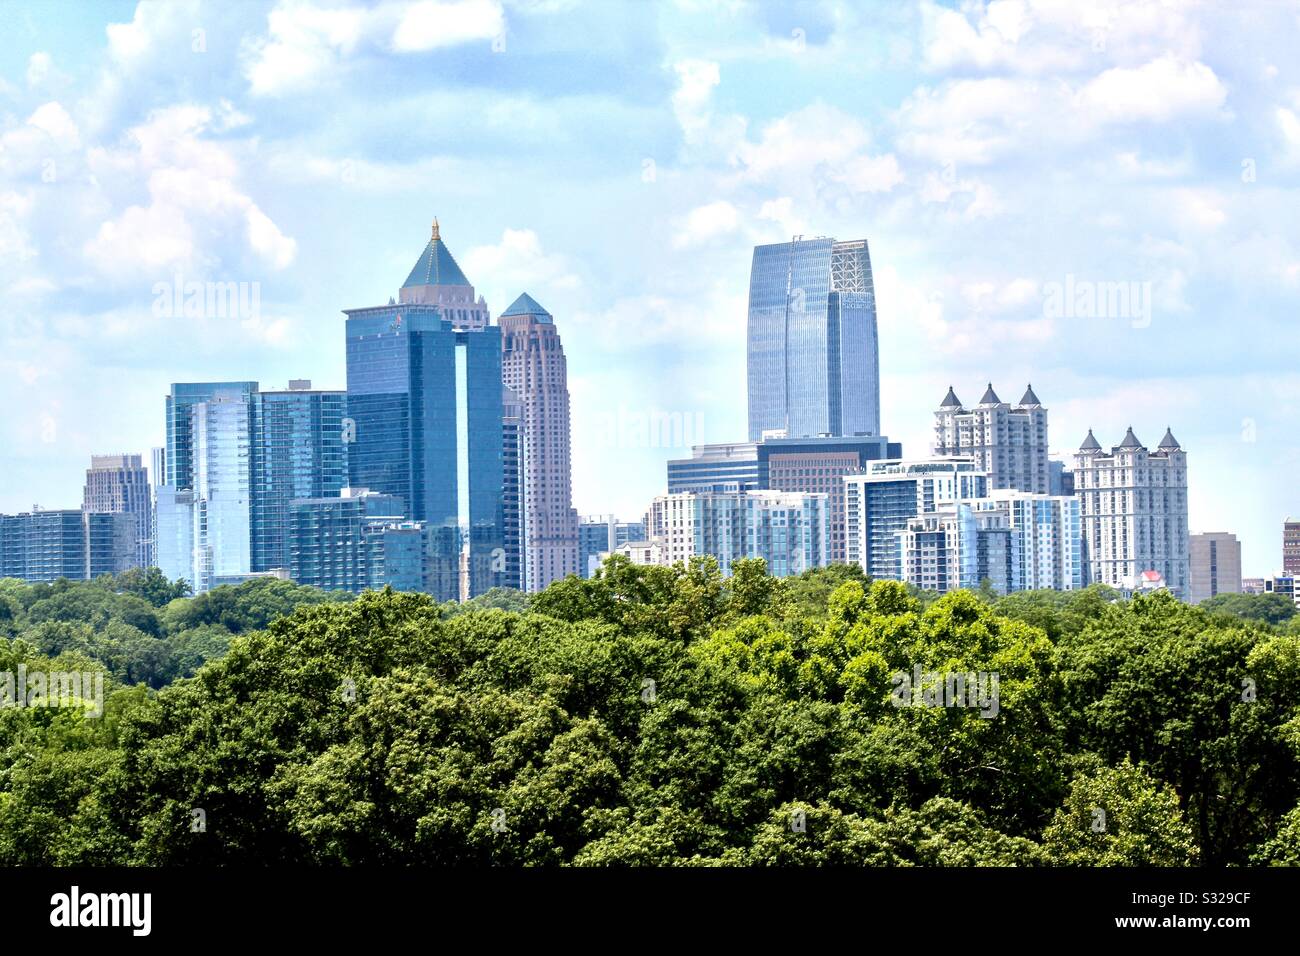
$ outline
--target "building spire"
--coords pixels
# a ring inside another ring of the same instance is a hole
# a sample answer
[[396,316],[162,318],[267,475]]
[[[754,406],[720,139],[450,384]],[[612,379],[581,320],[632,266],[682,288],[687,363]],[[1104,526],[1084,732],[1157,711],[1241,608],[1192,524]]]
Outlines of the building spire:
[[440,236],[438,220],[435,216],[432,222],[431,241],[440,241]]

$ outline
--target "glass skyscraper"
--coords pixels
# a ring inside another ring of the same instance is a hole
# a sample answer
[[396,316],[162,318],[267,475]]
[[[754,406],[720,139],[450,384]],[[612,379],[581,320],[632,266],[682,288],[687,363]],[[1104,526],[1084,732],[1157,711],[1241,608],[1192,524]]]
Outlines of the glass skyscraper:
[[867,240],[840,242],[830,238],[796,239],[789,242],[754,247],[750,281],[747,349],[749,440],[760,441],[766,433],[781,432],[790,437],[880,435],[879,361],[875,301]]
[[347,447],[344,438],[347,396],[343,391],[312,390],[310,380],[292,380],[287,391],[259,392],[252,396],[252,427],[253,437],[251,515],[252,571],[257,572],[290,568],[291,500],[335,496],[348,484]]
[[[503,418],[500,328],[479,325],[479,301],[440,239],[436,226],[402,297],[420,300],[346,311],[348,417],[353,439],[348,448],[350,486],[398,496],[408,504],[408,518],[427,524],[430,591],[440,600],[462,599],[481,593],[507,577],[503,527]],[[439,289],[440,280],[453,288]],[[463,312],[465,325],[456,325]]]

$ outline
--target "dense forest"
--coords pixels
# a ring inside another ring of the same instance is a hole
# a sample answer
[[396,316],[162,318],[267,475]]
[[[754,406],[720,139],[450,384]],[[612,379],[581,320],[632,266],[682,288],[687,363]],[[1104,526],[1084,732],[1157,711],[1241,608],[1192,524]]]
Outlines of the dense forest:
[[106,671],[102,716],[71,706],[37,707],[9,696],[0,712],[0,862],[11,865],[440,864],[501,865],[1300,865],[1300,629],[1289,601],[1232,595],[1192,608],[1163,593],[1123,600],[1099,585],[1077,592],[915,594],[896,582],[869,582],[847,565],[777,581],[759,561],[740,562],[725,580],[711,558],[671,569],[638,567],[616,557],[591,581],[569,578],[532,597],[498,590],[461,606],[386,590],[351,598],[273,580],[191,596],[153,571],[47,586],[0,580],[0,675]]

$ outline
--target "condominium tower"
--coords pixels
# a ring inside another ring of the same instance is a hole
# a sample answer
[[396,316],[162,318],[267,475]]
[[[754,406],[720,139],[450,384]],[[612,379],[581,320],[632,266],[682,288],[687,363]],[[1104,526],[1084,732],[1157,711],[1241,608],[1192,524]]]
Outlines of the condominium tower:
[[149,476],[140,455],[92,455],[91,466],[86,473],[82,510],[87,513],[126,513],[131,515],[134,526],[132,567],[150,567],[153,563],[153,548],[152,507]]
[[990,382],[978,405],[971,409],[964,408],[951,386],[935,414],[934,455],[971,457],[988,476],[990,489],[1012,489],[1045,495],[1053,491],[1049,459],[1047,413],[1030,385],[1016,406],[1000,401]]

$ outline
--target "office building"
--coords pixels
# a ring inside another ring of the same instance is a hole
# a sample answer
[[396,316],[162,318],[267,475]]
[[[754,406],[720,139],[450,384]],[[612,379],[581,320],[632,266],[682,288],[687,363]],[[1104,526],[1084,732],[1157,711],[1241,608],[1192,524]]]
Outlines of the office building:
[[1143,572],[1158,571],[1169,590],[1182,599],[1188,595],[1190,577],[1186,454],[1168,429],[1156,451],[1148,451],[1129,428],[1122,442],[1105,453],[1090,430],[1078,452],[1075,473],[1076,494],[1080,500],[1089,581],[1134,591]]
[[525,293],[499,316],[503,384],[518,397],[521,412],[522,546],[524,589],[533,594],[554,581],[579,572],[577,515],[572,506],[570,413],[566,359],[552,315]]
[[1015,407],[999,400],[990,383],[979,404],[969,411],[962,404],[951,387],[935,413],[934,455],[944,457],[970,457],[988,476],[990,489],[1014,489],[1037,494],[1048,494],[1053,492],[1049,462],[1047,412],[1030,386]]
[[749,287],[747,359],[749,440],[758,441],[773,431],[794,438],[834,435],[880,435],[879,359],[875,299],[867,240],[839,242],[831,238],[795,239],[788,242],[755,247]]
[[1241,558],[1241,545],[1236,535],[1226,532],[1193,533],[1189,537],[1189,603],[1195,604],[1221,593],[1240,593],[1242,589]]
[[844,477],[846,561],[860,565],[871,579],[902,580],[903,570],[899,533],[905,530],[911,519],[935,512],[938,504],[961,499],[986,497],[988,490],[987,477],[971,458],[950,457],[921,461],[879,461],[867,463],[865,473]]
[[508,388],[503,388],[503,489],[502,498],[503,520],[503,542],[502,569],[497,582],[498,586],[522,590],[524,584],[522,575],[524,530],[523,517],[523,407],[516,393]]
[[478,310],[482,304],[443,244],[435,224],[434,234],[403,289],[404,302],[346,311],[348,417],[356,434],[348,450],[350,485],[402,498],[409,520],[423,522],[430,537],[429,574],[431,593],[440,600],[466,599],[506,581],[503,491],[504,424],[500,328],[481,323]]
[[149,476],[139,455],[93,455],[90,468],[86,472],[82,510],[88,514],[105,514],[126,513],[131,515],[134,524],[133,539],[134,556],[129,566],[145,568],[153,565],[152,540],[152,506]]

